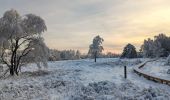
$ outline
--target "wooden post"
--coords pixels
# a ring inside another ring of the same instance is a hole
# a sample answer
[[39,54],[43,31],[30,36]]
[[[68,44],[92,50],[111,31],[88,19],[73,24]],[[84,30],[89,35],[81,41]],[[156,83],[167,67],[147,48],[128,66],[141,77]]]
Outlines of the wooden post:
[[127,69],[125,65],[124,67],[124,77],[126,80],[127,76]]
[[95,51],[95,56],[94,54],[95,60],[96,63],[97,55],[97,51]]

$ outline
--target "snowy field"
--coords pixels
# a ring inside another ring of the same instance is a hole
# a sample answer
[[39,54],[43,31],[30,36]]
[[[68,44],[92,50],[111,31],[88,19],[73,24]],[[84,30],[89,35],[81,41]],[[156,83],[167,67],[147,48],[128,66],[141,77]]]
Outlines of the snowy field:
[[[123,59],[121,60],[117,58],[103,58],[97,59],[97,63],[93,63],[93,59],[78,60],[70,61],[72,60],[66,61],[62,61],[50,62],[48,63],[49,67],[43,71],[39,71],[35,64],[31,64],[22,68],[22,72],[19,76],[13,77],[9,77],[5,79],[0,79],[0,100],[170,100],[170,87],[166,85],[155,83],[137,75],[133,71],[133,67],[149,59]],[[126,65],[128,73],[127,78],[128,79],[124,79],[123,66]],[[155,69],[143,69],[147,71]],[[153,65],[150,62],[149,65]]]

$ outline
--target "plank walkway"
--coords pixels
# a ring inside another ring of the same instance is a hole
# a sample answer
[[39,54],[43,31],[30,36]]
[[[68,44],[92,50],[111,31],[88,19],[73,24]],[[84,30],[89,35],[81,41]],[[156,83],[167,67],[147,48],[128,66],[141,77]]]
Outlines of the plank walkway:
[[155,60],[149,60],[151,61],[147,61],[143,63],[138,65],[139,66],[134,67],[134,69],[133,69],[135,73],[136,73],[140,76],[142,76],[147,79],[149,80],[153,80],[152,81],[160,83],[169,85],[170,87],[170,80],[168,80],[168,79],[156,76],[153,75],[149,73],[147,73],[140,69],[143,68],[148,62],[157,61]]

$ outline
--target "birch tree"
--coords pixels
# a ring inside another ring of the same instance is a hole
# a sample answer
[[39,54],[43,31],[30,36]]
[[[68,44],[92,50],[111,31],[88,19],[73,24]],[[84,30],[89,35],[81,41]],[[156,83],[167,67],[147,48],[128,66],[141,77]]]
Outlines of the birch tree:
[[[47,29],[45,22],[42,18],[33,14],[27,14],[23,16],[20,16],[20,15],[16,10],[12,9],[10,10],[5,12],[2,18],[0,18],[0,42],[1,58],[3,63],[7,65],[8,69],[9,69],[10,75],[18,75],[20,67],[27,63],[30,59],[31,61],[31,57],[27,57],[27,56],[32,53],[32,55],[40,55],[45,54],[44,52],[42,48],[46,48],[46,45],[40,45],[37,41],[42,42],[43,44],[43,40],[42,33],[46,31]],[[32,58],[36,59],[38,58],[35,58],[40,56],[35,56]],[[38,62],[44,59],[40,59],[36,61]],[[41,46],[41,52],[40,50],[39,46],[40,48]]]
[[104,49],[102,45],[102,44],[104,40],[105,39],[101,38],[98,34],[98,36],[94,37],[92,44],[89,46],[89,50],[88,54],[93,57],[94,57],[96,63],[96,60],[98,54],[99,56],[100,52],[101,54]]

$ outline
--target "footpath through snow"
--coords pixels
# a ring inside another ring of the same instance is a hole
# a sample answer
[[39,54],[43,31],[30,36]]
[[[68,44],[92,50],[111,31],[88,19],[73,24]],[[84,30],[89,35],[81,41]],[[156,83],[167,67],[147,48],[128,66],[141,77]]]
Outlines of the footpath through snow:
[[152,62],[150,62],[145,65],[147,67],[143,67],[142,70],[153,75],[155,75],[155,76],[164,78],[170,80],[170,76],[167,72],[167,71],[170,67],[170,66],[169,66],[165,64],[166,62],[165,61],[167,60],[163,59],[160,59],[160,60]]

